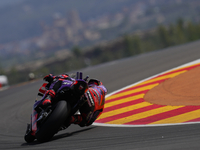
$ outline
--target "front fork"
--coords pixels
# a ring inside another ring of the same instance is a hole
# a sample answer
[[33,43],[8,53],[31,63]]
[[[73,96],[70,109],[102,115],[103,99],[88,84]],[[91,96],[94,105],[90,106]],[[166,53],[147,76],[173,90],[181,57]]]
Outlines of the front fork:
[[33,108],[32,114],[31,117],[31,125],[32,131],[32,135],[36,135],[35,134],[37,130],[37,119],[38,115],[37,111]]
[[42,100],[38,101],[36,100],[34,105],[33,105],[31,117],[31,125],[32,135],[36,135],[35,134],[37,130],[37,124],[38,112],[35,110],[38,105],[41,101]]

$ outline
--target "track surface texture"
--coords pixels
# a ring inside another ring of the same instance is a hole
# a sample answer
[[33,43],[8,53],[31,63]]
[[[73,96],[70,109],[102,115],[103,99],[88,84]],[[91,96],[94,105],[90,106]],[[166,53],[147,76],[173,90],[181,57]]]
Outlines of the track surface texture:
[[[0,119],[1,117],[0,126],[0,149],[35,149],[39,150],[54,149],[74,149],[72,150],[81,149],[99,149],[108,150],[112,149],[119,150],[124,149],[151,150],[160,149],[164,150],[181,149],[200,149],[200,124],[193,124],[169,126],[149,127],[107,127],[93,126],[81,128],[81,127],[73,125],[67,129],[55,135],[51,141],[42,144],[35,141],[32,143],[28,144],[24,141],[23,137],[26,129],[26,125],[30,120],[31,109],[39,87],[40,87],[43,82],[42,80],[11,87],[9,89],[0,92]],[[109,93],[154,75],[200,58],[200,41],[196,41],[196,42],[169,48],[124,59],[88,68],[81,70],[84,74],[101,80],[107,88]]]

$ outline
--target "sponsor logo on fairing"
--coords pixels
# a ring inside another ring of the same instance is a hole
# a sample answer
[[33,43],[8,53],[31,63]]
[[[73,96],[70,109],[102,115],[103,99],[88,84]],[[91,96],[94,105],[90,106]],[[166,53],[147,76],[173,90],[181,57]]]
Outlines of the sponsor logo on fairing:
[[70,82],[66,82],[62,83],[65,85],[72,84]]
[[94,102],[92,97],[89,91],[88,90],[87,94],[89,101],[92,106],[94,106]]

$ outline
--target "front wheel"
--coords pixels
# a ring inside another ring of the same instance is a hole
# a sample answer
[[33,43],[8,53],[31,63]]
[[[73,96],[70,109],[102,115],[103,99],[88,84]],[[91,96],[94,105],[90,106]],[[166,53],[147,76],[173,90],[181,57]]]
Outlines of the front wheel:
[[25,134],[24,139],[27,143],[33,142],[35,139],[35,135],[34,137],[31,133],[31,125],[29,124],[27,124],[27,129]]
[[44,123],[38,127],[38,129],[35,135],[37,140],[40,142],[45,142],[49,140],[56,134],[60,127],[69,115],[71,110],[71,108],[69,104],[65,101],[59,101],[56,105],[54,109],[50,115]]

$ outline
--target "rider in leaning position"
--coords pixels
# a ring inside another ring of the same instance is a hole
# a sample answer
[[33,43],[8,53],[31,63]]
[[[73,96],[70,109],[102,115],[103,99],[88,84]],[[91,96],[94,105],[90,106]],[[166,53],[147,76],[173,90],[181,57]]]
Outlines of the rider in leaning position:
[[[105,98],[105,96],[107,92],[107,90],[99,80],[95,79],[90,79],[88,83],[88,90],[79,98],[84,98],[85,102],[81,108],[80,109],[79,108],[80,114],[76,114],[67,119],[64,124],[64,128],[67,127],[72,124],[77,124],[82,127],[91,125],[101,114],[104,108]],[[66,74],[55,76],[51,74],[50,74],[46,76],[45,75],[44,80],[48,82],[47,86],[46,86],[48,90],[46,90],[45,94],[41,103],[41,107],[45,107],[56,101],[57,93],[62,85],[63,84],[67,84],[63,81],[66,80],[75,81],[75,79]]]

